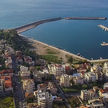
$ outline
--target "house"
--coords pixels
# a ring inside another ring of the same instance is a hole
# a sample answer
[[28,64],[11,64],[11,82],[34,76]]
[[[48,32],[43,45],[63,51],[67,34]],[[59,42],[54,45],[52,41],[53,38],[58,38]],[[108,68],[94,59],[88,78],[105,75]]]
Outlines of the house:
[[51,75],[52,74],[56,76],[60,76],[65,73],[65,69],[63,65],[59,64],[48,64],[48,68]]
[[52,108],[52,101],[53,103],[52,99],[52,95],[48,92],[43,91],[39,90],[37,94],[37,98],[38,104],[40,107],[41,108]]
[[5,63],[6,67],[12,69],[12,59],[13,58],[9,57],[5,60]]
[[52,95],[56,95],[57,93],[57,89],[54,83],[52,82],[48,82],[48,88],[47,88],[51,93]]
[[80,84],[84,84],[84,79],[80,77],[73,77],[73,79],[72,79],[75,85]]
[[105,62],[103,68],[103,72],[106,79],[108,79],[108,62]]
[[106,84],[105,82],[103,88],[106,89],[108,89],[108,81]]
[[29,78],[30,76],[30,70],[29,72],[28,67],[22,66],[20,66],[20,73],[21,77],[24,77]]
[[105,89],[100,89],[99,92],[100,97],[103,97],[103,99],[108,101],[108,89],[107,88]]
[[87,105],[86,106],[90,108],[105,108],[105,107],[101,99],[92,99],[94,100],[89,100]]
[[4,87],[5,91],[13,91],[12,83],[12,79],[11,76],[1,76],[1,78],[4,82]]
[[24,56],[24,62],[30,65],[34,65],[35,63],[30,56]]
[[1,71],[0,72],[0,76],[11,76],[12,78],[13,74],[13,69],[6,69]]
[[72,80],[72,76],[71,75],[63,74],[62,76],[61,74],[60,81],[60,85],[64,87],[69,87],[71,83],[70,82],[71,78]]
[[22,80],[23,84],[23,89],[24,89],[26,93],[30,94],[34,92],[35,86],[34,80],[30,79],[25,79],[27,80]]
[[84,80],[85,78],[85,81],[90,82],[94,82],[98,79],[96,79],[96,74],[92,72],[88,72],[87,74],[86,72],[84,78],[85,76]]
[[37,103],[28,103],[27,108],[40,108]]
[[3,92],[4,90],[4,80],[2,79],[0,79],[0,92]]
[[47,90],[47,86],[49,86],[45,83],[41,83],[43,84],[38,84],[37,86],[37,90],[46,91]]
[[81,93],[80,98],[85,101],[88,101],[89,99],[89,92],[86,90],[81,90]]

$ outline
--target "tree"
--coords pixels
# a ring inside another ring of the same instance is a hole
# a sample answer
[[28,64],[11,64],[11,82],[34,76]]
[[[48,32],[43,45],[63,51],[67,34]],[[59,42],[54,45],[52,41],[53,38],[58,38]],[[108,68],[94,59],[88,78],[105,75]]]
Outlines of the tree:
[[73,58],[71,57],[69,57],[68,60],[69,63],[73,63]]

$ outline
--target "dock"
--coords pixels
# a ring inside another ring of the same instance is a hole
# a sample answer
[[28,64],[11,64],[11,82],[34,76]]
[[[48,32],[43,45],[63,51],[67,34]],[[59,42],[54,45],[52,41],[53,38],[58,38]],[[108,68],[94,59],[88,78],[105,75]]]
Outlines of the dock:
[[103,29],[103,30],[108,31],[108,27],[107,27],[103,25],[99,25],[97,26]]

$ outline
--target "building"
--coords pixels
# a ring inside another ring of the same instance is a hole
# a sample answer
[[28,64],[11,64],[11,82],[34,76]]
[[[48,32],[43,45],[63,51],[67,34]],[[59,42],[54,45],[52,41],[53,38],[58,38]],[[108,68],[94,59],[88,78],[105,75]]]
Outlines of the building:
[[105,107],[101,99],[92,99],[94,100],[89,100],[87,105],[86,106],[90,108],[105,108]]
[[30,79],[27,79],[22,81],[23,83],[23,89],[24,89],[26,93],[30,94],[34,92],[35,86],[34,80]]
[[80,98],[85,101],[88,101],[89,97],[89,92],[86,90],[81,90],[81,94]]
[[40,90],[39,90],[37,94],[37,98],[38,104],[40,107],[41,108],[52,108],[52,101],[53,103],[52,99],[52,95],[48,92],[44,92]]
[[1,76],[1,78],[4,82],[4,90],[7,91],[13,91],[12,83],[12,79],[11,76]]
[[80,77],[73,77],[73,81],[75,85],[80,84],[84,84],[84,79]]
[[100,97],[103,97],[104,100],[107,100],[108,103],[108,89],[100,89],[99,92]]
[[105,62],[103,68],[103,72],[106,79],[108,79],[108,62]]
[[4,90],[4,80],[2,79],[0,79],[0,92],[3,92]]
[[106,84],[105,82],[103,88],[106,89],[108,89],[108,81]]
[[65,67],[63,65],[59,64],[49,64],[48,67],[50,74],[52,74],[56,76],[60,76],[65,73]]
[[13,74],[13,69],[8,69],[0,71],[0,76],[11,76],[12,78]]
[[85,78],[85,81],[90,82],[95,82],[97,80],[96,75],[96,74],[92,72],[88,72],[87,74],[86,72],[84,78],[85,76],[84,80]]
[[5,60],[5,63],[6,67],[12,69],[12,59],[13,58],[9,57]]
[[56,95],[57,93],[57,89],[54,83],[53,82],[49,82],[48,85],[48,89],[51,93],[52,95]]
[[70,82],[71,78],[72,80],[72,76],[71,75],[63,74],[60,78],[60,85],[64,87],[69,87],[71,83]]
[[34,65],[35,64],[31,57],[29,56],[24,56],[24,62],[30,65]]
[[28,67],[22,66],[20,66],[20,73],[21,77],[25,77],[29,78],[30,76],[30,70],[29,72]]

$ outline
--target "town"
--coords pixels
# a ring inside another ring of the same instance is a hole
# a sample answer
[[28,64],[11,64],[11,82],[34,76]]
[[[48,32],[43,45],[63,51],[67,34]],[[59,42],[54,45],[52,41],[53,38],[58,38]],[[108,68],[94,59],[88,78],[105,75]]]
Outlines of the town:
[[[24,38],[19,36],[14,30],[0,30],[0,108],[8,108],[6,107],[13,108],[108,108],[108,62],[101,62],[95,63],[84,61],[76,61],[71,57],[68,58],[68,62],[66,63],[65,63],[61,60],[55,60],[51,61],[51,57],[49,61],[48,58],[46,59],[41,56],[35,54],[33,50],[33,47]],[[9,102],[5,104],[2,103],[5,103],[6,98]],[[3,101],[4,98],[4,102]]]

